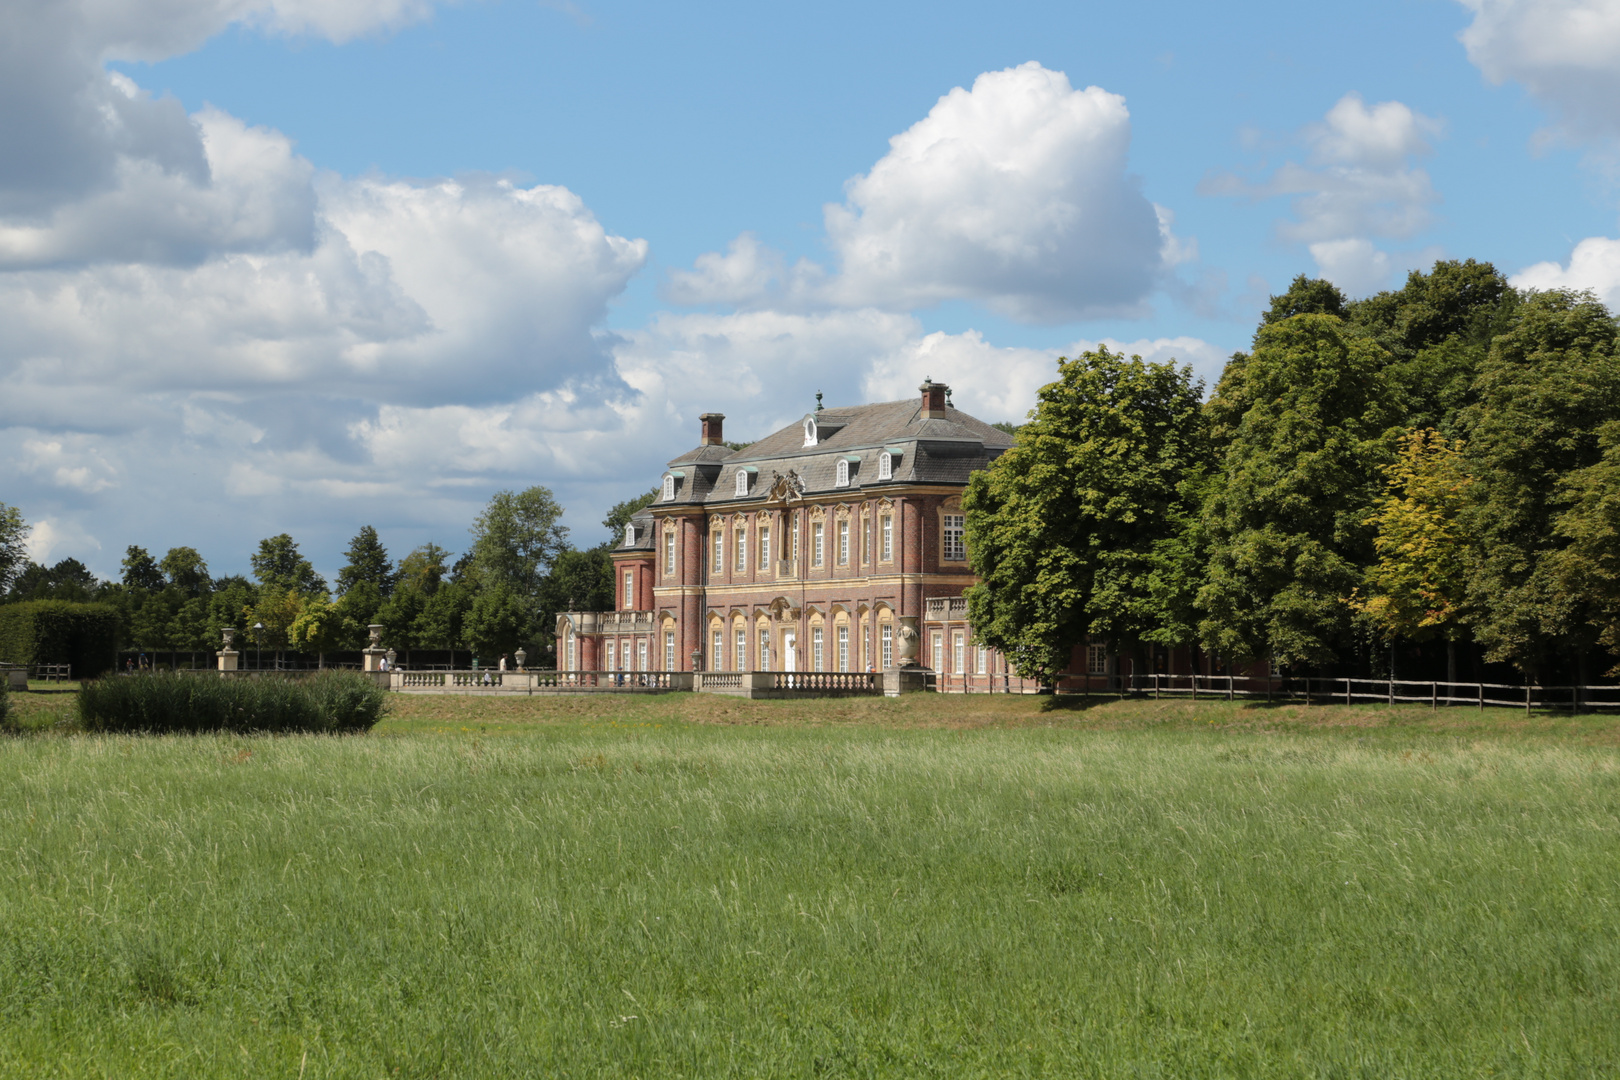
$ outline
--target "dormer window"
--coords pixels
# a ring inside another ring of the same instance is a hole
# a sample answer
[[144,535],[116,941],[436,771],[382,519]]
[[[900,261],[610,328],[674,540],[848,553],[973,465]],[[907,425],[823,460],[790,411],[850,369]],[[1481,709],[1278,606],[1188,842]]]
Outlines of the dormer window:
[[893,471],[893,456],[887,451],[880,453],[878,460],[878,480],[888,480],[892,479]]
[[735,480],[735,495],[739,497],[748,495],[748,473],[743,470],[739,470],[736,475]]
[[675,495],[675,479],[673,475],[666,475],[663,480],[663,484],[662,497],[663,501],[670,501],[674,499]]
[[633,546],[636,541],[636,528],[634,524],[630,524],[626,526],[624,541],[624,546]]
[[850,477],[849,462],[844,459],[839,459],[836,464],[836,473],[835,486],[841,488],[848,487],[850,482]]
[[804,446],[808,447],[818,445],[816,420],[812,417],[806,417],[804,421]]

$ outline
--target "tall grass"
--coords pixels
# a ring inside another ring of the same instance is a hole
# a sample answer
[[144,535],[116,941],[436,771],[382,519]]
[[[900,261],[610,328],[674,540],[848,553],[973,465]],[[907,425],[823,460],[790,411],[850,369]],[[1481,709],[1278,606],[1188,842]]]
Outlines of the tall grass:
[[1594,1076],[1620,1068],[1620,757],[1611,749],[1433,739],[1367,744],[1352,738],[1174,732],[962,731],[692,727],[654,722],[540,728],[504,737],[69,739],[11,742],[0,757],[0,1075],[235,1076],[1323,1076]]
[[382,716],[386,706],[386,693],[371,680],[353,672],[327,671],[302,680],[265,677],[231,679],[163,672],[105,678],[84,684],[77,698],[82,727],[93,732],[197,733],[218,731],[284,733],[288,732],[337,733],[369,730]]

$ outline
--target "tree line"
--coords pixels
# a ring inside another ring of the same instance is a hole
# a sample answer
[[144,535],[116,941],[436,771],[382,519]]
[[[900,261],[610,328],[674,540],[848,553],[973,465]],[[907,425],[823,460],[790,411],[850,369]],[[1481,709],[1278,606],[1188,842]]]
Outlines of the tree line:
[[981,582],[968,593],[972,626],[1029,678],[1066,672],[1076,643],[1101,640],[1144,672],[1155,649],[1197,648],[1232,666],[1261,661],[1301,673],[1370,674],[1406,663],[1455,681],[1459,662],[1512,664],[1528,681],[1589,680],[1620,655],[1620,364],[1616,320],[1589,292],[1516,290],[1489,263],[1447,260],[1409,276],[1403,288],[1352,301],[1328,282],[1299,277],[1264,312],[1249,351],[1233,354],[1208,399],[1188,368],[1099,350],[1061,361],[1009,452],[971,480],[965,501],[971,559]]
[[490,659],[526,648],[535,666],[554,661],[554,627],[557,611],[612,609],[615,591],[609,553],[632,515],[652,501],[655,491],[617,504],[602,523],[610,538],[587,550],[573,547],[553,493],[543,487],[497,492],[471,526],[471,543],[461,556],[430,541],[394,560],[371,525],[361,527],[344,552],[345,561],[330,586],[288,533],[263,539],[250,559],[252,576],[212,576],[204,557],[193,547],[177,545],[158,558],[140,546],[127,547],[119,580],[104,582],[73,557],[45,567],[25,557],[29,528],[18,509],[0,504],[0,604],[49,599],[108,604],[118,610],[123,646],[153,653],[217,650],[226,625],[245,631],[246,645],[266,650],[292,649],[320,655],[365,648],[370,624],[382,624],[384,644],[399,651],[460,649]]

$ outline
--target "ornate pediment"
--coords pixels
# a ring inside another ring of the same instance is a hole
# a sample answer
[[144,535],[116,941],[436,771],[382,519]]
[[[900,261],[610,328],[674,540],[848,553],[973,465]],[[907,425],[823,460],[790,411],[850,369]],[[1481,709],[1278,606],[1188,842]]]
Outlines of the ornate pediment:
[[774,471],[765,501],[770,505],[787,505],[802,500],[805,487],[804,483],[795,470],[789,470],[785,475]]

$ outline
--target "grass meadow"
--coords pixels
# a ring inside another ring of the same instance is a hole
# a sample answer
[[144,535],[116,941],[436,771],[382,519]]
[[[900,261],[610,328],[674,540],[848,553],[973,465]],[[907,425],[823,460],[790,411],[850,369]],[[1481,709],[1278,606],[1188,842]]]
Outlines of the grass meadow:
[[912,697],[902,701],[748,702],[694,695],[647,698],[407,698],[369,736],[90,736],[72,732],[70,695],[14,695],[29,734],[0,743],[0,1075],[37,1077],[823,1076],[1302,1077],[1585,1077],[1620,1073],[1620,720],[1520,713],[1133,701],[1070,709],[1048,699]]

